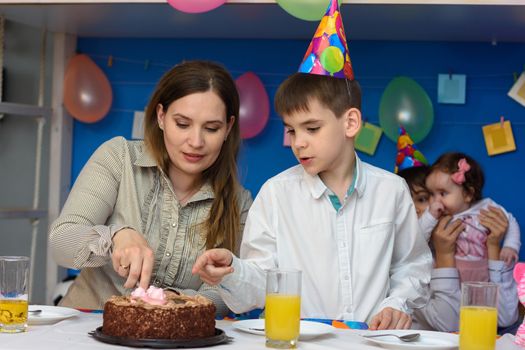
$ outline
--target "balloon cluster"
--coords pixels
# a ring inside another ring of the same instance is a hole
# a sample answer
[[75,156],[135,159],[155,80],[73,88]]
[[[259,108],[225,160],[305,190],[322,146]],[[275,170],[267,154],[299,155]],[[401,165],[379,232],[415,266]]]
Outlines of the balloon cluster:
[[105,74],[87,55],[80,54],[73,57],[69,62],[66,70],[64,82],[64,105],[69,114],[78,120],[87,123],[93,123],[98,121],[104,117],[109,111],[112,101],[112,92],[110,84]]
[[269,98],[263,84],[257,75],[251,72],[246,72],[235,80],[240,99],[240,108],[239,119],[241,135],[243,139],[251,138],[259,134],[264,128],[267,123],[269,116]]
[[168,0],[168,3],[174,8],[180,11],[188,13],[200,13],[209,11],[214,9],[224,4],[227,0]]
[[323,15],[327,7],[330,0],[277,0],[278,5],[291,15],[300,19],[310,21],[318,21]]
[[429,96],[421,86],[411,78],[405,77],[397,77],[388,84],[381,98],[379,110],[379,123],[388,138],[395,142],[397,141],[399,126],[403,126],[410,135],[414,142],[418,143],[426,137],[432,128],[434,117],[434,113],[432,103]]

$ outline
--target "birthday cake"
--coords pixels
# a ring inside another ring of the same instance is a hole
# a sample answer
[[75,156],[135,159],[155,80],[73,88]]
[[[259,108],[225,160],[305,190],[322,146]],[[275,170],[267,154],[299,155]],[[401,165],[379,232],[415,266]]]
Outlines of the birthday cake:
[[129,296],[114,296],[107,300],[104,307],[102,333],[109,336],[122,337],[136,339],[166,339],[179,340],[205,338],[215,336],[215,306],[210,300],[200,295],[194,296],[180,295],[176,293],[151,286],[146,292],[143,288],[138,288]]

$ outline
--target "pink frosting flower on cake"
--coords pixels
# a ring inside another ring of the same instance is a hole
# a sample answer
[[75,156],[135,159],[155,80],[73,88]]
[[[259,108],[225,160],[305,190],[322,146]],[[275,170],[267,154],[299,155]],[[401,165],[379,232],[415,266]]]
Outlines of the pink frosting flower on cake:
[[154,305],[166,305],[167,301],[166,295],[163,289],[151,286],[146,290],[140,287],[136,288],[131,294],[132,300],[140,299],[146,303]]

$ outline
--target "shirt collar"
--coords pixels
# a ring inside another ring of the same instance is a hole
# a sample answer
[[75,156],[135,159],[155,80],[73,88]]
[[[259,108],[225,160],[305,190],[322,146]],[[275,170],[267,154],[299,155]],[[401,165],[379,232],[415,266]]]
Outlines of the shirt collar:
[[[148,150],[145,144],[142,144],[138,149],[136,159],[134,165],[142,167],[157,167],[157,163]],[[207,182],[202,186],[199,190],[192,198],[189,202],[193,202],[215,198],[215,196],[211,183]],[[159,171],[163,172],[159,168]],[[166,179],[168,179],[165,174]]]
[[[311,195],[316,199],[320,198],[325,192],[329,190],[327,186],[323,182],[318,175],[311,175],[303,170],[303,178],[309,188]],[[356,170],[355,179],[355,184],[354,191],[357,192],[357,196],[361,198],[364,192],[366,185],[366,178],[363,173],[364,168],[361,161],[355,152],[355,172]]]
[[157,165],[156,161],[155,160],[144,143],[142,143],[142,145],[137,149],[137,153],[136,158],[134,164],[135,165],[143,167],[156,167]]

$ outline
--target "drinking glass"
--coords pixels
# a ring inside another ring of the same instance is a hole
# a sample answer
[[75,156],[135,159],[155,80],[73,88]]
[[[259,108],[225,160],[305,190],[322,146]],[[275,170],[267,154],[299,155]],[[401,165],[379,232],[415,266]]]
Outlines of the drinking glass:
[[490,282],[468,282],[462,283],[460,317],[459,350],[494,350],[495,346],[497,331],[497,315],[498,285]]
[[21,256],[0,256],[0,332],[9,333],[13,333],[24,332],[27,328],[28,304],[29,263],[29,257]]
[[301,271],[292,269],[272,269],[267,272],[265,319],[266,347],[284,349],[295,348],[299,337],[300,319]]

